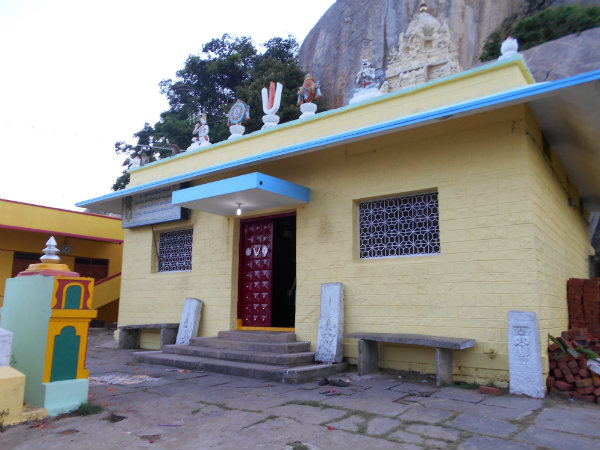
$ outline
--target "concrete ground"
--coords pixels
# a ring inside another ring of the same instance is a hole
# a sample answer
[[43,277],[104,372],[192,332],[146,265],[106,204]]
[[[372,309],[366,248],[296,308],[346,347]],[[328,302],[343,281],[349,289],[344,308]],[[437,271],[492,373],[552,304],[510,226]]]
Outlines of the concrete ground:
[[301,385],[289,385],[205,372],[185,371],[153,365],[131,363],[131,350],[115,350],[111,334],[103,333],[90,335],[87,363],[90,373],[90,401],[104,406],[104,411],[90,416],[62,417],[8,427],[0,436],[1,449],[157,449],[288,449],[292,450],[373,449],[600,449],[600,405],[550,398],[541,400],[509,395],[495,396],[458,388],[437,388],[429,378],[408,379],[394,372],[360,377],[353,371],[342,375],[352,382],[348,387],[319,386],[314,382]]

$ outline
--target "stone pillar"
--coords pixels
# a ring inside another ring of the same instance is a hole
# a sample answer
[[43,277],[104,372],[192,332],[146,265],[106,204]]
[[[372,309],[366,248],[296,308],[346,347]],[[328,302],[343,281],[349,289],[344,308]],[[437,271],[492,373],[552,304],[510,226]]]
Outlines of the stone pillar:
[[186,298],[184,304],[179,327],[175,343],[181,345],[188,345],[191,338],[196,337],[198,333],[199,324],[201,319],[202,301],[195,298]]
[[453,379],[453,354],[451,349],[440,348],[436,348],[436,385],[441,386],[447,383],[452,383]]
[[538,327],[536,314],[532,312],[510,311],[508,315],[508,343],[509,359],[510,393],[527,395],[536,398],[543,398],[545,394],[545,387],[541,363],[541,353]]
[[342,353],[344,318],[344,302],[343,287],[342,283],[327,283],[321,285],[321,301],[319,325],[317,341],[317,348],[315,358],[316,361],[328,363],[338,363],[342,362]]
[[378,369],[378,345],[377,341],[375,341],[360,339],[358,342],[359,355],[358,364],[358,371],[360,376],[377,371]]

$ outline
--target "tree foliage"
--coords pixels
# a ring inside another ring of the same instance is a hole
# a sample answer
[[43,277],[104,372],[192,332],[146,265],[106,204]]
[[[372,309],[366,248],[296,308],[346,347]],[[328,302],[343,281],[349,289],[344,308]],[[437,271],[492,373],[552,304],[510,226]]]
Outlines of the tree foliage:
[[488,61],[500,57],[500,45],[509,35],[519,40],[519,50],[525,50],[551,40],[560,38],[569,34],[581,32],[587,29],[600,26],[600,7],[596,6],[584,7],[578,4],[564,6],[553,8],[548,8],[530,16],[517,21],[516,18],[508,19],[501,27],[490,34],[485,41],[480,59],[482,61]]
[[129,182],[128,169],[133,158],[143,153],[152,161],[171,156],[173,144],[184,150],[191,144],[194,123],[189,119],[201,109],[208,117],[210,142],[215,143],[225,140],[230,136],[226,115],[236,99],[245,100],[250,106],[250,120],[244,124],[247,134],[262,128],[262,109],[261,90],[272,81],[282,83],[284,87],[279,114],[281,123],[297,119],[300,113],[296,105],[296,90],[303,83],[304,73],[297,65],[298,42],[291,36],[284,38],[276,37],[263,44],[264,51],[259,52],[249,37],[238,38],[225,34],[219,39],[213,39],[202,47],[201,55],[189,55],[182,69],[176,72],[176,78],[162,80],[159,84],[162,93],[168,99],[169,109],[161,113],[159,121],[153,126],[145,124],[143,129],[133,135],[137,140],[136,146],[121,142],[115,143],[115,151],[126,156],[123,166],[127,168],[113,186],[113,190],[123,189]]

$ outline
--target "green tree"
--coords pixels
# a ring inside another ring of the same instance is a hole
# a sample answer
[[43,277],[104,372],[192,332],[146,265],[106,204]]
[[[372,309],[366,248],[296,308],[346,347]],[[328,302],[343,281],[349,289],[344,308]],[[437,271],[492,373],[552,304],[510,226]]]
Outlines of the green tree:
[[573,33],[578,33],[587,29],[600,26],[600,7],[596,6],[584,7],[578,4],[545,9],[528,17],[523,18],[517,21],[516,17],[505,20],[503,26],[491,33],[485,41],[480,59],[482,61],[487,61],[498,58],[500,54],[500,47],[503,40],[510,36],[518,39],[520,50],[524,50]]
[[141,159],[143,155],[147,156],[149,161],[155,161],[156,157],[150,147],[154,133],[154,129],[147,123],[145,123],[143,129],[133,134],[133,136],[137,138],[137,144],[134,146],[123,141],[119,141],[115,143],[115,153],[126,155],[126,158],[122,164],[122,166],[126,167],[121,176],[118,177],[112,187],[113,191],[124,189],[131,179],[127,170],[132,166],[132,160],[136,157]]
[[[162,92],[168,99],[169,109],[160,114],[160,119],[153,127],[148,124],[134,135],[138,140],[135,146],[122,142],[115,143],[115,151],[126,156],[123,166],[130,168],[132,158],[145,152],[151,161],[171,156],[173,152],[169,148],[175,146],[184,149],[190,145],[194,123],[189,119],[201,109],[208,117],[210,141],[214,143],[226,140],[230,135],[227,125],[227,113],[237,98],[246,101],[250,106],[251,119],[244,124],[247,134],[262,128],[262,108],[261,89],[268,86],[270,81],[282,83],[284,87],[279,115],[282,123],[297,119],[300,113],[296,106],[296,90],[303,83],[304,73],[297,65],[298,42],[291,36],[285,38],[275,37],[263,44],[264,51],[259,52],[248,37],[233,37],[225,33],[220,39],[214,39],[204,45],[200,55],[190,55],[181,70],[176,72],[176,78],[162,80],[159,85]],[[130,181],[126,169],[113,186],[113,190],[123,189]]]

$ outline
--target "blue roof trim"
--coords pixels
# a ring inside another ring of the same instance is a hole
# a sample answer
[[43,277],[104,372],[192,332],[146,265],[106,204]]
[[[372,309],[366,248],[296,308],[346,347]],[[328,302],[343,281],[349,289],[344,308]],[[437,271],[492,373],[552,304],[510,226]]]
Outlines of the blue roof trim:
[[551,82],[538,83],[476,99],[431,110],[424,113],[419,113],[385,122],[326,137],[321,138],[263,153],[249,157],[231,161],[136,186],[77,203],[76,206],[83,207],[99,202],[116,199],[172,184],[185,182],[202,176],[278,158],[302,153],[312,149],[317,150],[318,147],[325,147],[346,141],[394,131],[401,128],[422,124],[436,120],[443,120],[457,115],[526,101],[535,97],[551,94],[562,89],[600,80],[600,69],[590,72]]

